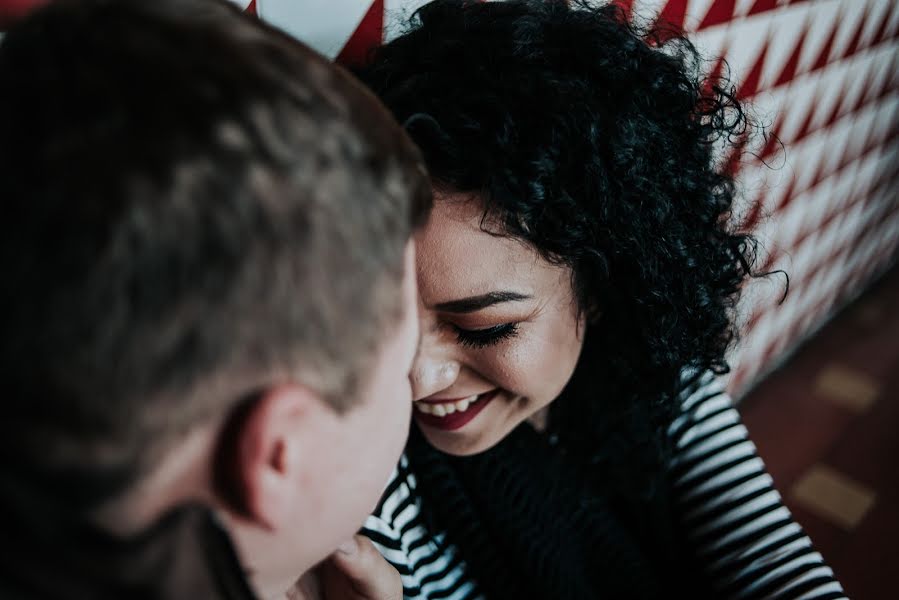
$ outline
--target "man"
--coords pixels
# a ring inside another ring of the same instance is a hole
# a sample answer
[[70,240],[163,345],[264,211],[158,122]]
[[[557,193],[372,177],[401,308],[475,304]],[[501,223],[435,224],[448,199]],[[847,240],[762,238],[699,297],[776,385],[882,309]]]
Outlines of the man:
[[[385,573],[372,548],[352,536],[382,491],[406,438],[411,406],[408,373],[418,339],[411,233],[426,218],[431,196],[418,154],[381,106],[345,73],[286,36],[216,0],[58,0],[18,23],[0,43],[0,180],[3,216],[0,366],[4,383],[0,483],[0,598],[282,598],[325,585],[332,597],[339,586],[356,598],[379,594],[369,584]],[[322,579],[295,581],[347,539],[342,551],[322,567]]]

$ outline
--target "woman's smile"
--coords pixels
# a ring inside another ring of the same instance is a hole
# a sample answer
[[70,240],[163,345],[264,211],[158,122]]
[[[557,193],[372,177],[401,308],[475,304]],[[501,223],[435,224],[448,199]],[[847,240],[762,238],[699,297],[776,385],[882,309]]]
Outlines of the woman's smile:
[[414,403],[416,419],[423,425],[447,431],[454,431],[460,429],[475,419],[488,404],[499,395],[500,389],[494,389],[487,392],[473,395],[459,399],[431,399],[421,400]]

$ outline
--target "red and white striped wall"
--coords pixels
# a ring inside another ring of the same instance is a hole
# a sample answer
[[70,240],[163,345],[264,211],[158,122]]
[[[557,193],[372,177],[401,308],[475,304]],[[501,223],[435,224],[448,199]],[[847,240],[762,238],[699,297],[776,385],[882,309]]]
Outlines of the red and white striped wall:
[[764,270],[784,270],[790,275],[790,292],[782,303],[780,277],[750,283],[742,308],[743,340],[733,353],[730,387],[737,396],[774,366],[896,259],[899,232],[899,4],[894,0],[705,0],[637,1],[626,3],[639,15],[658,14],[689,32],[706,55],[725,57],[738,84],[738,95],[751,101],[753,112],[774,135],[747,148],[755,154],[730,165],[738,175],[745,196],[743,207],[734,218],[746,229],[754,232],[762,242]]
[[[738,96],[751,101],[755,116],[769,127],[769,142],[759,137],[746,148],[755,155],[725,162],[738,175],[745,198],[734,220],[761,238],[765,270],[784,269],[790,276],[790,293],[782,303],[782,279],[776,276],[750,283],[741,310],[744,338],[732,353],[731,390],[738,396],[857,294],[896,259],[899,232],[899,0],[617,0],[635,18],[648,22],[661,21],[690,33],[700,50],[709,57],[708,72],[721,72],[724,57],[738,86]],[[248,11],[289,32],[331,58],[347,63],[361,61],[369,48],[392,35],[396,23],[425,0],[232,0]],[[0,0],[0,29],[41,0]]]

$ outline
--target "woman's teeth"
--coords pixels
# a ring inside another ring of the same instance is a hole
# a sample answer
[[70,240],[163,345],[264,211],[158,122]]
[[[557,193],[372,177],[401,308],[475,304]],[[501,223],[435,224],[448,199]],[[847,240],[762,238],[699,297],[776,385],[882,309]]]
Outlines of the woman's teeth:
[[429,414],[441,417],[458,412],[463,412],[468,409],[470,405],[478,400],[479,395],[474,395],[467,398],[453,402],[434,404],[436,403],[416,402],[415,405],[416,409],[425,414]]

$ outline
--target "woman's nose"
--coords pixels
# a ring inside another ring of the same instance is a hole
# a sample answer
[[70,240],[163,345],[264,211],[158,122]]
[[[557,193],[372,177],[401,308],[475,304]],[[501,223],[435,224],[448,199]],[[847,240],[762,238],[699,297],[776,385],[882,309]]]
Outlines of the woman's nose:
[[451,386],[459,376],[460,364],[454,360],[429,356],[426,351],[420,352],[413,365],[411,376],[413,399],[418,400],[431,396]]

